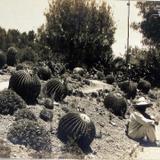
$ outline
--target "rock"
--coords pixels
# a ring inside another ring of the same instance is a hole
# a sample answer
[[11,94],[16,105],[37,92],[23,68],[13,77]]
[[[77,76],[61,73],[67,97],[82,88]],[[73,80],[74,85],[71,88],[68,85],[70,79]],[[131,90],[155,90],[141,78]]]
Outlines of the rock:
[[99,94],[97,93],[99,92],[94,91],[96,92],[92,92],[91,95],[93,98],[97,98]]
[[52,121],[53,117],[53,115],[52,111],[49,111],[45,109],[43,109],[40,113],[40,118],[44,120],[45,121]]
[[84,75],[85,71],[83,68],[79,67],[75,67],[73,70],[74,75],[75,74],[78,74],[82,76]]
[[54,108],[52,100],[48,98],[46,98],[44,102],[44,106],[48,109],[53,109]]
[[0,139],[0,158],[10,158],[11,148],[10,149],[9,144],[7,144],[7,142],[2,139]]
[[83,81],[86,85],[90,85],[90,81],[86,79],[83,80]]

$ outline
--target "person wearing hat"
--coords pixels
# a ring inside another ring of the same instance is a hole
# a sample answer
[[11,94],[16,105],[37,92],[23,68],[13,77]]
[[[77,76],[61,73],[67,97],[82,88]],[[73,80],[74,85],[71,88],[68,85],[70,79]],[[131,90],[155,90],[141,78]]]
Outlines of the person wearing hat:
[[160,144],[156,137],[155,126],[156,125],[158,125],[158,121],[152,116],[149,115],[145,112],[147,108],[152,106],[152,104],[151,102],[146,100],[144,97],[140,97],[133,106],[135,110],[130,116],[130,120],[128,126],[128,136],[133,139],[138,140],[144,140],[142,139],[147,138],[147,141],[157,146],[160,146]]

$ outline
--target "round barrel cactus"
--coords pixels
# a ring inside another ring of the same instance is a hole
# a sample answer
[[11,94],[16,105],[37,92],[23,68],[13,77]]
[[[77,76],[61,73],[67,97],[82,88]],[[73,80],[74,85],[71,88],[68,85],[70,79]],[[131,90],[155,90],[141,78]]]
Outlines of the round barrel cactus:
[[124,117],[127,110],[127,104],[125,99],[121,97],[116,96],[110,93],[110,94],[107,95],[104,99],[104,105],[105,107],[116,115],[119,116]]
[[51,78],[51,69],[50,71],[49,67],[43,67],[45,66],[41,67],[38,69],[38,73],[37,74],[41,80],[47,80]]
[[13,89],[13,90],[21,96],[28,104],[32,104],[36,102],[36,98],[37,98],[40,92],[41,88],[41,84],[39,78],[35,75],[30,74],[27,72],[20,70],[21,71],[14,72],[11,77],[9,81],[9,88]]
[[151,88],[151,83],[150,82],[143,79],[140,79],[139,83],[138,84],[138,89],[144,93],[147,94]]
[[125,93],[126,93],[126,97],[129,98],[130,98],[134,99],[137,93],[137,83],[136,83],[132,81],[123,81],[125,82],[121,82],[118,84],[120,89]]
[[26,119],[21,119],[12,124],[12,125],[8,132],[7,137],[13,144],[17,144],[24,145],[31,148],[36,150],[39,151],[51,151],[51,140],[49,132],[47,131],[46,130],[43,126],[39,125],[39,123],[38,122]]
[[72,141],[73,142],[77,143],[79,147],[85,150],[85,149],[89,148],[90,145],[93,140],[94,140],[96,132],[95,126],[93,122],[91,120],[86,114],[80,113],[69,112],[64,116],[61,119],[58,126],[58,137],[62,142],[67,143]]
[[26,106],[26,104],[24,100],[15,92],[11,90],[4,90],[0,92],[0,114],[6,115],[8,114],[13,115],[15,112],[16,111],[19,109],[25,108]]
[[6,58],[5,54],[1,51],[0,52],[0,70],[6,63]]
[[57,102],[61,101],[67,96],[68,92],[68,88],[66,84],[65,83],[61,83],[58,79],[52,79],[48,81],[45,86],[45,93],[48,97],[55,98],[53,99]]
[[14,47],[10,47],[9,49],[8,47],[7,56],[7,64],[10,66],[14,66],[17,62],[16,56],[17,54],[17,49]]
[[113,74],[110,74],[106,76],[106,82],[109,84],[113,84],[115,82],[115,78]]

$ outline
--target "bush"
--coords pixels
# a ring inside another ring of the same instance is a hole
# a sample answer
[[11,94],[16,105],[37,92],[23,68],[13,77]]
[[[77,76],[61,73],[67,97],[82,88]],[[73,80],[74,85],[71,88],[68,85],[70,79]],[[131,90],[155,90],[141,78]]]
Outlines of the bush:
[[9,88],[13,89],[13,90],[21,96],[28,104],[32,104],[36,102],[36,98],[37,98],[40,92],[41,88],[41,84],[39,79],[36,75],[32,75],[24,71],[20,70],[21,71],[15,71],[17,72],[13,73],[9,81]]
[[43,80],[47,80],[51,78],[51,70],[47,67],[43,67],[45,66],[41,67],[38,69],[38,73],[37,73],[40,79]]
[[121,97],[116,96],[110,93],[110,94],[107,95],[104,99],[104,106],[116,115],[119,116],[124,117],[127,110],[127,104],[125,99]]
[[5,54],[1,51],[0,52],[0,68],[1,70],[6,63],[6,58]]
[[58,128],[58,137],[62,142],[67,143],[76,143],[84,150],[89,147],[89,146],[94,139],[95,137],[96,131],[94,123],[93,123],[87,115],[80,113],[67,113],[66,115],[62,117],[59,123]]
[[23,109],[22,109],[16,112],[15,115],[15,119],[16,121],[22,119],[26,119],[30,120],[37,121],[37,119],[33,112],[32,113],[29,109],[25,108]]
[[151,83],[143,79],[140,79],[139,83],[138,84],[138,89],[144,93],[147,94],[151,88]]
[[49,10],[46,14],[47,23],[46,24],[46,29],[40,33],[41,37],[47,44],[51,49],[53,53],[58,52],[61,56],[65,56],[65,62],[69,63],[72,68],[79,65],[85,65],[91,67],[95,65],[99,61],[103,65],[107,65],[110,60],[112,56],[112,51],[111,46],[115,40],[113,36],[115,31],[114,23],[112,17],[111,8],[104,3],[100,4],[98,8],[95,0],[80,0],[76,1],[70,0],[52,0],[50,3]]
[[8,114],[13,115],[15,112],[16,111],[19,109],[25,108],[26,106],[26,104],[22,98],[17,94],[14,91],[10,90],[4,90],[0,92],[0,114],[6,115]]
[[46,83],[46,84],[44,89],[46,93],[45,94],[49,97],[54,98],[54,100],[58,102],[63,100],[67,95],[68,93],[68,89],[67,84],[64,83],[66,82],[62,83],[57,79],[52,79],[50,80]]
[[9,49],[8,47],[7,56],[7,64],[10,66],[14,66],[17,62],[17,58],[16,57],[18,52],[16,48],[14,47],[10,47]]
[[37,122],[26,119],[23,119],[19,120],[14,123],[13,124],[9,130],[8,135],[7,133],[7,138],[14,144],[25,145],[27,148],[28,146],[38,151],[44,150],[47,151],[51,151],[51,143],[50,134],[46,131],[44,127],[40,126]]

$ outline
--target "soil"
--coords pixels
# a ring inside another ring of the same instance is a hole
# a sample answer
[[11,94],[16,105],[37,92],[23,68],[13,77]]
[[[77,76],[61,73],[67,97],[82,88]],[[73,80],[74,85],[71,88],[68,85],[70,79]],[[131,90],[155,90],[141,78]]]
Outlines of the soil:
[[[65,98],[64,102],[60,103],[54,103],[54,109],[50,110],[53,112],[53,118],[52,122],[46,122],[39,118],[39,113],[43,110],[44,106],[39,104],[35,105],[31,105],[27,106],[37,117],[40,124],[50,131],[52,139],[52,153],[41,152],[37,152],[34,150],[26,147],[22,145],[15,145],[7,140],[7,133],[10,127],[14,121],[14,116],[6,115],[8,116],[0,115],[0,146],[4,147],[0,151],[0,157],[21,158],[47,158],[78,159],[96,159],[119,160],[136,160],[136,156],[143,148],[138,146],[140,144],[130,139],[126,135],[125,130],[128,120],[129,112],[125,120],[116,116],[111,113],[104,107],[103,102],[103,96],[97,97],[91,94],[95,92],[100,93],[104,90],[107,92],[115,91],[119,92],[115,84],[113,85],[108,85],[102,81],[94,80],[88,80],[91,82],[87,84],[83,84],[83,81],[74,79],[70,77],[70,86],[82,93],[80,97],[79,94],[76,94]],[[85,154],[76,146],[71,146],[65,145],[57,138],[56,134],[56,130],[60,119],[66,112],[66,110],[78,111],[85,112],[91,119],[94,123],[96,127],[96,137],[91,145],[92,153]],[[157,100],[160,95],[159,89],[154,89],[151,94],[149,98],[155,102],[154,108],[150,110],[154,115],[159,114],[159,104]],[[8,74],[0,76],[0,91],[8,87],[8,82],[10,75]],[[128,99],[128,105],[132,102]],[[120,92],[119,94],[124,94]],[[143,95],[142,93],[139,94]]]

